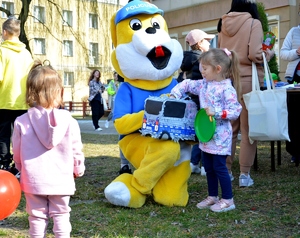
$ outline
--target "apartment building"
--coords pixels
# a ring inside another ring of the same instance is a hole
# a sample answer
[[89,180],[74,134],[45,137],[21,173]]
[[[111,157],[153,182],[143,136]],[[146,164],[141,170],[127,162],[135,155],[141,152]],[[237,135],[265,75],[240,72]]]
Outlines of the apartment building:
[[[110,58],[111,53],[113,48],[109,28],[110,20],[112,16],[121,6],[119,0],[99,0],[95,1],[83,0],[58,0],[54,1],[42,0],[33,0],[29,6],[29,15],[25,27],[26,32],[32,54],[34,59],[48,60],[51,64],[60,74],[62,78],[64,86],[64,101],[80,101],[85,100],[88,96],[88,88],[87,81],[92,69],[98,69],[102,72],[102,81],[113,78],[113,69]],[[21,8],[21,1],[7,0],[1,2],[3,8],[7,9],[18,18]],[[1,16],[0,23],[6,20],[7,16],[4,12],[0,12]]]
[[[195,29],[201,29],[211,34],[216,34],[216,37],[212,43],[212,46],[216,47],[217,37],[217,25],[219,18],[230,10],[231,0],[187,0],[183,1],[177,0],[154,0],[151,2],[165,11],[164,17],[167,21],[171,37],[177,39],[181,44],[184,50],[188,50],[189,48],[185,41],[185,37],[190,30]],[[279,52],[285,37],[290,28],[299,24],[300,22],[300,16],[298,16],[300,0],[255,0],[264,4],[266,13],[268,17],[270,31],[272,31],[276,36],[276,43],[274,48],[277,56],[279,55]],[[280,78],[283,79],[287,64],[287,62],[281,60],[277,57],[280,74]]]
[[[33,57],[43,60],[49,60],[51,64],[61,75],[64,86],[64,101],[79,101],[86,100],[88,93],[87,80],[91,71],[96,68],[101,71],[104,82],[112,78],[113,70],[110,58],[113,47],[110,35],[109,25],[111,16],[122,6],[126,4],[129,0],[58,0],[54,1],[42,0],[32,0],[29,6],[29,15],[25,27]],[[165,11],[164,17],[168,24],[170,36],[180,42],[184,50],[188,50],[189,46],[185,43],[185,37],[190,30],[197,28],[212,34],[217,34],[217,23],[220,17],[230,9],[231,0],[152,0],[151,2]],[[279,50],[288,31],[291,27],[299,24],[300,20],[298,13],[300,0],[260,0],[264,5],[268,17],[270,29],[277,37],[275,48],[276,54],[279,55]],[[5,0],[1,2],[1,6],[17,16],[20,12],[22,1]],[[283,79],[287,62],[283,61],[278,58],[278,62],[281,79]],[[5,13],[1,12],[0,25],[7,18]],[[217,40],[217,35],[212,44],[215,48]]]

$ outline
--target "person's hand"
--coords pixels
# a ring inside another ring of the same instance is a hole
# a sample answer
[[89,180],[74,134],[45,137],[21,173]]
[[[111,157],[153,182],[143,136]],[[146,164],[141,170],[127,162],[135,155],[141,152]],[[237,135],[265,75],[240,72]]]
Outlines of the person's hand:
[[205,107],[206,114],[209,116],[214,116],[215,114],[215,109],[212,107],[207,107],[206,109]]
[[265,52],[267,61],[269,62],[274,56],[275,55],[275,51],[274,50],[270,50],[268,47],[264,52]]
[[300,46],[299,46],[296,51],[297,55],[300,56]]
[[73,173],[74,177],[75,178],[82,177],[84,174],[84,172],[80,172],[82,173],[74,174]]

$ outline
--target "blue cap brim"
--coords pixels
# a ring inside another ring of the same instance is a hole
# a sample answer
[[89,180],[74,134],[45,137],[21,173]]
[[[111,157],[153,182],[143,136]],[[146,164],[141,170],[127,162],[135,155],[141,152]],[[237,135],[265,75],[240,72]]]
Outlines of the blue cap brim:
[[132,1],[127,4],[117,12],[115,19],[115,24],[117,24],[121,21],[123,20],[139,14],[155,14],[157,13],[162,15],[164,14],[163,10],[159,9],[158,7],[153,4],[146,2],[144,2],[139,0],[135,0],[133,1]]

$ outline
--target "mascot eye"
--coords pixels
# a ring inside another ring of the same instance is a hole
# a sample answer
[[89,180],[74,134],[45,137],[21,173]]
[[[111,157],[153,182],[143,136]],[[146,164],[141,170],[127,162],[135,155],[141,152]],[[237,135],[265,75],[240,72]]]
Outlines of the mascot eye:
[[142,28],[142,24],[140,20],[136,19],[132,19],[130,22],[130,27],[135,31],[136,31]]
[[157,29],[161,29],[160,28],[159,20],[155,18],[154,17],[151,21],[151,23],[153,27],[153,28]]

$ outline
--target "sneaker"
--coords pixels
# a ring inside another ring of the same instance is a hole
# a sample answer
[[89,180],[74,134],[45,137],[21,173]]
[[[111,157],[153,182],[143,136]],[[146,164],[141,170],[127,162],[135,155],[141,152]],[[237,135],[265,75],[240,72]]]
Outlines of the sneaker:
[[11,167],[10,167],[8,171],[13,174],[16,178],[20,178],[20,172],[13,166]]
[[105,122],[105,128],[108,128],[109,126],[109,121],[107,119]]
[[206,172],[204,166],[201,166],[201,176],[206,176]]
[[119,175],[120,175],[124,173],[132,174],[132,172],[129,166],[130,165],[124,165],[119,171]]
[[241,174],[239,177],[239,187],[248,187],[253,185],[254,183],[253,179],[249,176],[251,175],[246,176],[245,174]]
[[21,173],[19,171],[16,175],[15,173],[15,177],[18,179],[20,179]]
[[229,172],[229,176],[231,181],[235,180],[234,179],[234,175],[233,177],[232,172]]
[[201,172],[201,170],[199,166],[197,165],[193,165],[195,164],[190,163],[191,171],[191,173],[195,173],[200,174]]
[[0,164],[0,170],[4,170],[11,173],[17,178],[19,179],[20,177],[20,172],[15,168],[15,164],[14,163],[11,167],[10,164],[6,163],[4,164]]
[[203,209],[209,208],[213,205],[217,203],[218,203],[219,199],[218,197],[210,196],[208,196],[208,197],[196,205],[198,207],[196,208]]
[[210,207],[210,210],[214,212],[224,212],[229,211],[235,209],[235,205],[233,199],[233,198],[231,199],[222,199],[220,200],[216,203]]
[[102,128],[98,127],[100,128],[95,129],[95,131],[102,131]]

